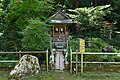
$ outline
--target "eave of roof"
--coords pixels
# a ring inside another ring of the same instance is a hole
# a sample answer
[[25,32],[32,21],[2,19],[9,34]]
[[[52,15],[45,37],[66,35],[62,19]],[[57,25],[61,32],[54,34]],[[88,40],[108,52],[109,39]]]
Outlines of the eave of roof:
[[57,24],[61,23],[66,24],[64,23],[69,24],[74,23],[72,19],[53,19],[48,22],[53,24],[56,23],[54,24],[58,23]]

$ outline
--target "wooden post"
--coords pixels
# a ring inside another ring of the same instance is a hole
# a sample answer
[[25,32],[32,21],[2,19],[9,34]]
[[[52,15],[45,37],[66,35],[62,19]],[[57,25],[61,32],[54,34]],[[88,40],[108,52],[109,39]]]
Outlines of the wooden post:
[[78,70],[78,50],[76,50],[76,74]]
[[67,41],[67,51],[68,49],[68,39]]
[[66,24],[65,26],[65,36],[66,34]]
[[83,53],[81,51],[81,74],[83,74]]
[[50,50],[52,50],[52,37],[50,37]]
[[19,60],[21,57],[21,51],[19,51]]
[[54,36],[54,27],[53,25],[52,35]]
[[70,48],[70,73],[72,73],[72,50]]
[[85,51],[85,40],[80,39],[80,50],[79,50],[81,54],[81,75],[83,72],[83,54]]
[[46,69],[48,73],[48,48],[46,51]]

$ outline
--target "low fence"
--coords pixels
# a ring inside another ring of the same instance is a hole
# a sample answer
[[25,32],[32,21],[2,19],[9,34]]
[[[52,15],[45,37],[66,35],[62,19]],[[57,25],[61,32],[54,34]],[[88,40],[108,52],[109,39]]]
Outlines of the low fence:
[[[72,64],[75,63],[76,64],[76,68],[75,69],[77,74],[78,70],[78,64],[81,64],[81,73],[82,75],[84,68],[83,70],[84,65],[82,64],[87,63],[98,64],[105,63],[110,64],[108,63],[113,64],[120,64],[120,62],[87,62],[83,61],[83,59],[84,57],[82,56],[87,55],[96,55],[94,54],[99,55],[111,55],[109,54],[114,55],[116,55],[114,54],[120,55],[120,53],[104,53],[92,52],[88,52],[82,53],[78,52],[78,50],[75,51],[77,52],[72,52],[72,50],[70,50],[70,73],[72,73]],[[73,59],[72,60],[73,57],[71,56],[76,55],[76,60],[74,62]],[[78,61],[78,55],[81,55],[81,61]]]
[[[21,58],[21,54],[46,54],[46,70],[48,73],[48,50],[44,51],[32,51],[20,52],[0,52],[0,54],[18,54],[19,56],[19,60]],[[4,63],[11,62],[18,62],[18,60],[1,60],[0,62],[2,63],[6,62]]]

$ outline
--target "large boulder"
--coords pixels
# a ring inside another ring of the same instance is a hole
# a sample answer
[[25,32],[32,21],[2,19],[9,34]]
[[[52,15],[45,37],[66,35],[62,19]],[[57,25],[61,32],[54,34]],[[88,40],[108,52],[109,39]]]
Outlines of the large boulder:
[[30,55],[24,55],[20,60],[16,66],[15,65],[14,71],[13,69],[10,73],[9,80],[25,80],[31,76],[33,76],[40,72],[40,68],[38,58],[34,56]]

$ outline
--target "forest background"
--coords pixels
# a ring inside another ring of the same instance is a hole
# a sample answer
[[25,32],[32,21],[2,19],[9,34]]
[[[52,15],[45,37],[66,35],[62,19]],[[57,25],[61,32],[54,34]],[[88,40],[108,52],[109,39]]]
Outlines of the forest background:
[[[72,38],[70,40],[69,45],[74,51],[79,48],[78,47],[78,39],[76,38],[82,38],[86,40],[86,51],[93,52],[102,52],[104,47],[108,45],[113,46],[113,49],[107,52],[120,52],[120,0],[0,0],[0,51],[6,51],[4,52],[15,51],[26,51],[45,50],[48,48],[50,39],[50,35],[49,33],[50,29],[50,25],[48,23],[50,15],[51,17],[56,11],[60,10],[64,11],[66,15],[70,16],[77,23],[71,26],[70,27],[70,34]],[[2,59],[10,59],[14,57],[9,55],[0,55],[1,60]],[[112,57],[109,56],[105,57],[104,55],[103,59],[113,60],[117,60],[118,58],[112,56]],[[92,57],[88,55],[86,59],[94,58],[98,59],[97,55]],[[91,43],[88,42],[92,41],[91,42]]]

